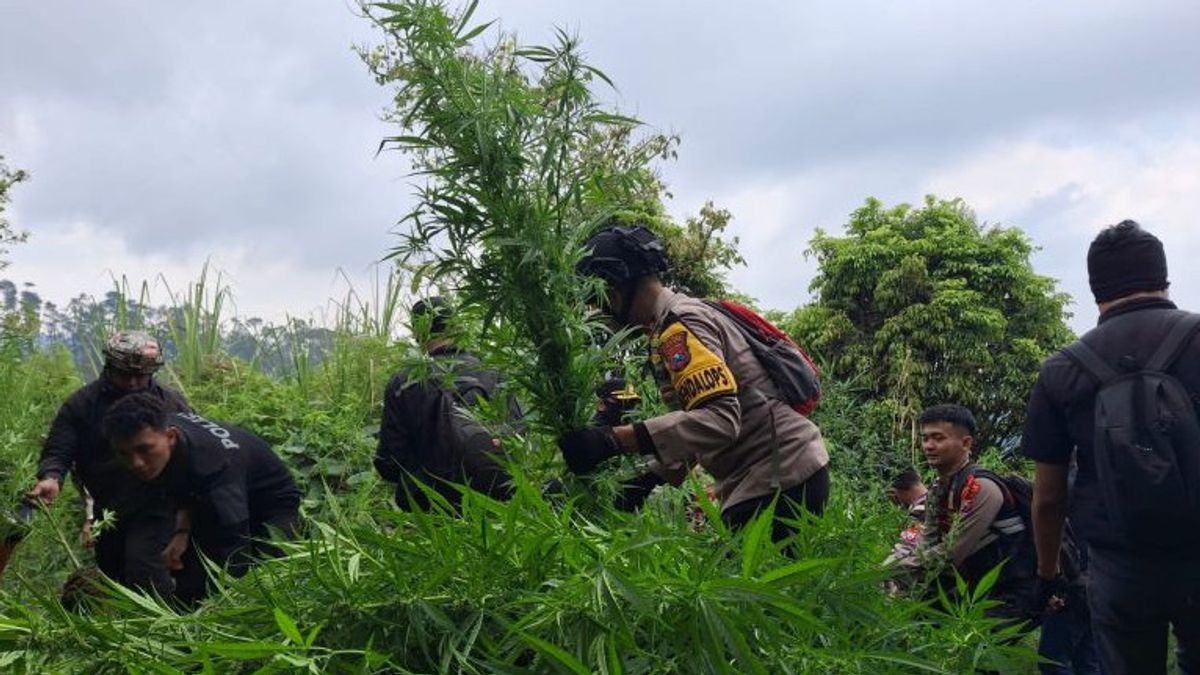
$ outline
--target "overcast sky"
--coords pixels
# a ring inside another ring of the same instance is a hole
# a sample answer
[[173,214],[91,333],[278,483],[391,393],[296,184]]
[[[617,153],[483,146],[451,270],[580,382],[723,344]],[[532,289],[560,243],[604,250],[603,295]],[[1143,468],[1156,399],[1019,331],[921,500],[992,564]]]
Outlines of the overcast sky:
[[[807,301],[813,265],[801,255],[816,226],[837,232],[867,195],[891,202],[919,202],[926,193],[964,197],[984,222],[1022,226],[1042,249],[1033,261],[1077,299],[1072,325],[1083,330],[1095,321],[1083,264],[1086,245],[1098,228],[1135,217],[1167,243],[1175,299],[1195,310],[1200,302],[1200,226],[1200,2],[1155,0],[999,3],[987,0],[775,2],[481,0],[478,18],[496,18],[527,42],[546,41],[555,25],[579,32],[592,62],[617,81],[619,105],[657,128],[683,136],[680,159],[661,169],[675,197],[668,208],[682,218],[710,199],[730,210],[749,266],[732,275],[736,286],[774,308],[790,308]],[[411,188],[402,156],[374,154],[381,138],[395,131],[379,120],[389,93],[374,83],[351,47],[378,41],[373,29],[347,0],[182,3],[0,0],[0,153],[33,177],[15,190],[10,219],[33,235],[13,252],[5,277],[34,283],[43,297],[60,303],[81,292],[104,293],[114,275],[180,288],[210,259],[232,285],[240,313],[260,316],[311,315],[352,284],[365,291],[368,271],[395,240],[390,231],[409,203]]]

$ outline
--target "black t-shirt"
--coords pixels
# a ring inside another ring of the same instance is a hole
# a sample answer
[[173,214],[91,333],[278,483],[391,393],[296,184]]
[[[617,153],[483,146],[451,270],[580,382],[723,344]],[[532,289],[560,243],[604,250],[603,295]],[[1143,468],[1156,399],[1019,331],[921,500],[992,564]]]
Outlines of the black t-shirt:
[[180,430],[180,439],[159,482],[178,507],[193,509],[194,535],[197,539],[215,538],[227,541],[230,546],[240,544],[264,523],[272,520],[281,512],[296,513],[302,496],[288,468],[264,440],[238,427],[210,421],[194,413],[180,413],[171,416],[168,423]]
[[[128,393],[116,387],[102,374],[99,378],[74,392],[61,406],[51,425],[43,447],[37,473],[39,479],[52,476],[62,480],[73,470],[95,499],[97,510],[113,509],[127,514],[144,506],[152,497],[118,460],[110,445],[101,435],[101,421],[109,408]],[[152,380],[144,393],[159,398],[171,412],[188,412],[190,408],[182,395]]]
[[[1096,549],[1118,552],[1126,549],[1126,543],[1117,538],[1110,527],[1100,491],[1093,456],[1094,413],[1096,382],[1062,352],[1057,352],[1043,364],[1029,402],[1023,440],[1023,453],[1036,462],[1069,465],[1074,454],[1078,469],[1070,500],[1070,515],[1075,533]],[[1145,299],[1112,309],[1100,317],[1099,326],[1080,338],[1107,362],[1116,366],[1121,359],[1128,357],[1136,364],[1147,363],[1181,312],[1172,302],[1159,299]],[[1182,384],[1195,401],[1200,400],[1200,339],[1193,338],[1169,370]]]

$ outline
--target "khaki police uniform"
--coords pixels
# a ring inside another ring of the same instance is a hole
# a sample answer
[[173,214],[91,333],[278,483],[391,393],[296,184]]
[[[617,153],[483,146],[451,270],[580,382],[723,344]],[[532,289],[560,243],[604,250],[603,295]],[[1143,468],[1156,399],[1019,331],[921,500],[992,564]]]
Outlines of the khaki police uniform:
[[651,465],[663,477],[678,483],[682,468],[696,461],[716,479],[715,490],[723,510],[742,502],[798,486],[828,464],[829,457],[818,426],[775,397],[775,387],[737,326],[721,313],[700,300],[666,289],[655,305],[656,324],[651,333],[650,359],[658,384],[671,390],[676,410],[643,423],[659,460]]

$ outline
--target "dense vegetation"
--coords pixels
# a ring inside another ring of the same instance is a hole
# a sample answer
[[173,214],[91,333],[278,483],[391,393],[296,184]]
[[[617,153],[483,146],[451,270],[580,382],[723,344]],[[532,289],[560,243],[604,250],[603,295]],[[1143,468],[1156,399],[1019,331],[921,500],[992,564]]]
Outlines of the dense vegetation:
[[[980,424],[977,443],[986,450],[996,447],[1009,456],[1019,443],[1026,401],[1043,358],[1072,339],[1065,309],[1070,298],[1057,290],[1054,279],[1035,273],[1029,260],[1034,246],[1018,228],[981,225],[962,200],[940,200],[930,195],[919,208],[904,204],[888,208],[873,198],[852,214],[842,237],[818,231],[807,251],[820,265],[812,286],[816,301],[782,318],[780,323],[823,362],[828,375],[858,384],[856,398],[884,447],[915,446],[915,421],[923,407],[940,402],[956,402],[975,410]],[[889,453],[864,460],[881,478],[916,460]]]
[[[653,162],[673,153],[671,138],[638,135],[639,123],[599,105],[591,87],[608,85],[604,75],[584,61],[575,38],[563,33],[553,47],[525,46],[506,34],[479,48],[489,30],[437,3],[412,0],[371,8],[385,41],[363,56],[381,84],[395,86],[397,135],[384,144],[407,151],[426,180],[397,250],[399,265],[368,302],[348,297],[335,325],[272,327],[223,316],[229,290],[207,274],[160,309],[122,289],[87,310],[57,345],[46,346],[38,312],[19,302],[4,308],[0,364],[0,495],[12,505],[30,482],[41,438],[59,402],[82,381],[76,363],[107,331],[144,326],[169,343],[172,359],[164,376],[208,416],[246,426],[271,442],[295,470],[305,490],[306,537],[241,579],[222,578],[217,592],[195,612],[180,614],[158,601],[102,582],[70,612],[58,600],[65,575],[89,563],[77,540],[79,514],[70,494],[40,514],[0,584],[0,666],[7,672],[180,672],[965,673],[984,666],[1013,673],[1031,658],[982,616],[986,598],[930,599],[922,587],[901,595],[883,592],[883,561],[905,516],[885,503],[878,465],[911,453],[911,438],[899,433],[888,397],[915,406],[914,392],[962,354],[936,351],[966,326],[981,333],[963,348],[980,380],[1009,376],[1014,360],[979,358],[980,349],[1026,335],[984,316],[946,312],[935,324],[903,323],[903,335],[942,335],[942,343],[869,346],[905,302],[974,304],[993,291],[1010,299],[1002,318],[1023,316],[1041,332],[1016,347],[1034,363],[1060,337],[1062,299],[1039,277],[1017,279],[1000,290],[976,287],[997,270],[1028,269],[1029,244],[1017,231],[979,228],[957,202],[887,210],[873,202],[852,217],[845,241],[822,234],[812,243],[821,265],[817,305],[796,314],[793,329],[810,339],[829,368],[826,398],[817,416],[834,455],[837,490],[826,517],[800,523],[792,559],[771,542],[765,517],[738,534],[726,531],[700,485],[660,489],[638,515],[609,507],[619,467],[588,485],[567,481],[565,493],[546,496],[541,485],[562,473],[552,439],[587,418],[591,389],[604,369],[619,368],[628,343],[588,316],[595,288],[573,274],[581,243],[595,225],[612,217],[649,219],[684,262],[674,283],[699,292],[725,292],[723,272],[740,261],[734,241],[721,237],[730,215],[711,205],[681,226],[667,219]],[[513,451],[516,498],[503,504],[468,494],[461,515],[399,513],[370,465],[384,382],[398,368],[420,369],[424,357],[397,328],[413,293],[436,288],[453,293],[463,308],[466,344],[507,374],[532,415],[528,432],[502,438]],[[872,270],[900,269],[905,284],[867,280],[851,241],[881,240]],[[987,270],[930,263],[919,256],[926,234]],[[880,355],[895,356],[926,380],[897,382],[893,370],[874,370]],[[984,413],[1007,410],[1011,400],[969,399]],[[813,333],[835,312],[831,334]],[[886,300],[875,287],[911,294]]]
[[[66,574],[88,560],[76,542],[79,513],[69,497],[37,519],[37,526],[19,549],[0,589],[0,663],[14,672],[201,671],[426,672],[776,672],[785,664],[796,672],[963,672],[1006,655],[979,615],[981,606],[931,607],[913,597],[889,597],[881,591],[879,562],[886,556],[900,519],[876,491],[841,490],[827,518],[805,524],[798,537],[799,561],[782,556],[758,526],[737,537],[723,530],[714,516],[699,528],[691,524],[688,496],[696,487],[664,490],[638,515],[619,514],[583,492],[548,500],[539,487],[554,472],[531,467],[511,504],[468,498],[463,518],[403,514],[390,508],[389,491],[369,470],[371,424],[376,424],[383,378],[412,355],[403,347],[342,327],[324,364],[286,379],[269,378],[250,364],[216,352],[200,355],[207,365],[194,377],[178,378],[196,406],[212,416],[248,426],[272,441],[296,468],[308,493],[304,509],[312,521],[311,538],[289,548],[289,557],[266,564],[244,579],[223,581],[221,592],[194,614],[179,615],[150,599],[112,588],[106,598],[69,613],[60,609],[58,593]],[[5,434],[5,493],[11,500],[28,485],[39,440],[60,399],[79,382],[66,351],[9,353],[3,370]],[[827,404],[831,421],[844,400],[835,385]]]

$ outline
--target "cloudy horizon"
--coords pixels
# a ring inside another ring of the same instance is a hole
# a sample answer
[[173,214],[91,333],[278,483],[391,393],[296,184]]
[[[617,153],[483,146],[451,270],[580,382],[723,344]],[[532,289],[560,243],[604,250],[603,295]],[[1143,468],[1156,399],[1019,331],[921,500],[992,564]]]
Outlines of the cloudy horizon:
[[[674,197],[667,209],[682,219],[710,199],[735,215],[731,228],[749,264],[730,275],[734,286],[773,308],[788,309],[808,301],[813,264],[802,255],[816,227],[837,232],[866,197],[919,204],[925,194],[963,198],[983,222],[1021,226],[1040,249],[1033,264],[1075,298],[1073,328],[1083,331],[1095,322],[1084,270],[1085,244],[1103,226],[1132,217],[1163,238],[1172,268],[1173,293],[1184,307],[1200,309],[1200,271],[1183,263],[1200,252],[1200,230],[1190,222],[1200,207],[1200,43],[1191,34],[1200,22],[1200,4],[1151,0],[1011,5],[977,2],[744,3],[483,1],[477,13],[530,42],[546,41],[555,25],[579,32],[591,61],[617,82],[616,103],[654,128],[682,135],[679,160],[660,167]],[[374,29],[348,2],[240,3],[72,3],[56,1],[0,3],[0,155],[33,178],[14,189],[9,219],[32,237],[12,250],[2,277],[34,284],[43,298],[61,304],[82,292],[102,295],[117,277],[183,287],[209,259],[231,285],[240,314],[275,319],[314,315],[351,286],[368,293],[370,268],[395,243],[391,230],[410,202],[411,186],[403,156],[375,151],[392,129],[380,119],[390,93],[375,83],[351,47],[379,41]]]

